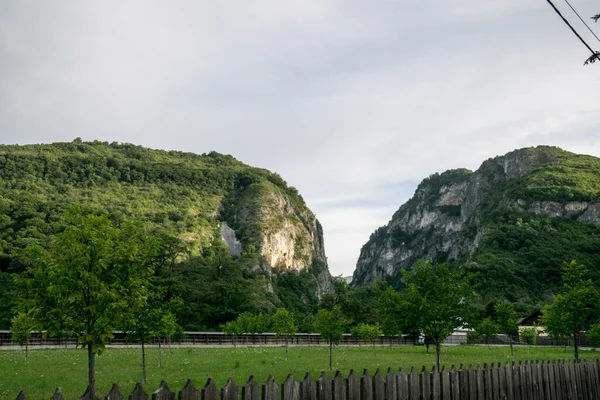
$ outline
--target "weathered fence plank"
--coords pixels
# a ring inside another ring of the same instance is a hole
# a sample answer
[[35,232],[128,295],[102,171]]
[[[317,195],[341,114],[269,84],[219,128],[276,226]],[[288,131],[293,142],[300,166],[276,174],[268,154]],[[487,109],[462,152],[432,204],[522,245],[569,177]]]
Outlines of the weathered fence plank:
[[289,374],[286,379],[281,386],[281,390],[282,400],[299,400],[299,385],[295,380],[292,374]]
[[360,384],[359,379],[352,368],[349,373],[348,377],[346,381],[347,382],[346,391],[348,400],[360,400]]
[[465,368],[463,364],[461,364],[458,373],[460,392],[460,399],[464,400],[468,400],[469,398],[469,379],[468,372]]
[[332,400],[347,400],[347,387],[346,382],[342,375],[340,371],[338,370],[335,375],[332,381]]
[[492,393],[492,399],[495,400],[500,400],[500,379],[499,374],[500,364],[494,365],[496,364],[492,363],[490,368],[492,369],[491,371]]
[[378,367],[375,374],[372,379],[372,385],[373,399],[378,400],[386,400],[386,390],[385,379]]
[[440,400],[442,399],[442,395],[440,371],[437,368],[437,366],[433,366],[432,369],[430,376],[431,382],[431,400]]
[[493,364],[488,367],[488,363],[484,363],[483,367],[484,383],[484,398],[487,400],[493,400],[492,393],[492,380],[491,371]]
[[456,366],[452,365],[449,374],[450,378],[450,382],[451,392],[452,399],[460,399],[460,387],[459,383],[458,372],[455,367]]
[[522,395],[523,399],[533,400],[532,382],[531,369],[527,360],[524,364],[520,365],[521,369],[521,381]]
[[431,388],[430,387],[430,378],[429,373],[424,365],[419,375],[419,384],[421,395],[421,399],[427,399],[429,400]]
[[409,399],[412,400],[420,400],[420,387],[419,376],[416,372],[415,368],[413,367],[412,367],[408,376],[409,384]]
[[397,388],[398,392],[398,400],[408,400],[409,398],[409,390],[408,377],[407,375],[402,368],[400,368],[398,374],[397,378],[398,386]]
[[299,396],[300,400],[316,400],[316,383],[311,377],[309,372],[306,372],[304,379],[300,382],[299,389]]
[[[89,385],[88,385],[84,393],[78,400],[96,400],[91,398],[91,393]],[[57,388],[51,400],[59,400],[63,399],[63,396],[61,391],[60,393],[60,388]],[[59,397],[54,398],[56,397],[55,396],[61,396]]]
[[476,371],[470,363],[468,371],[469,383],[469,400],[477,400],[477,375]]
[[280,400],[279,395],[279,386],[272,375],[269,376],[266,383],[262,387],[262,396],[261,400]]
[[451,389],[450,374],[446,367],[447,366],[442,366],[442,369],[440,375],[441,375],[442,389],[442,398],[445,399],[450,399],[451,397]]
[[128,396],[128,400],[148,400],[148,395],[144,390],[142,385],[138,382],[137,382],[135,387],[132,393]]
[[502,363],[498,363],[498,368],[499,390],[499,399],[501,400],[505,400],[507,399],[506,388],[507,384],[506,379],[506,374],[504,366]]
[[120,393],[117,383],[113,383],[113,384],[110,390],[106,396],[105,395],[105,400],[125,400],[124,396]]
[[201,390],[201,399],[204,400],[219,400],[219,391],[213,379],[212,378],[208,378],[207,382],[205,385]]
[[323,370],[316,384],[316,396],[317,400],[332,400],[332,382],[327,375]]
[[253,375],[249,377],[249,378],[246,384],[242,388],[242,400],[261,400],[261,394],[260,387],[256,381]]
[[373,382],[371,376],[369,376],[367,369],[364,369],[362,375],[360,379],[360,396],[361,400],[373,400]]
[[158,388],[152,393],[151,399],[154,400],[175,400],[175,394],[169,387],[167,383],[163,380],[160,384]]
[[[57,388],[56,389],[50,400],[65,400],[61,390],[60,388],[61,387]],[[89,393],[89,386],[84,394],[84,396]]]
[[239,389],[232,378],[230,377],[227,382],[225,386],[221,389],[221,400],[239,400]]
[[25,394],[22,389],[18,394],[15,400],[26,400],[26,398]]
[[385,400],[397,400],[399,396],[398,395],[398,380],[397,376],[393,371],[391,366],[386,373],[385,386]]
[[200,399],[200,395],[199,391],[195,388],[191,379],[187,379],[186,383],[182,389],[178,392],[178,399],[181,400],[198,400]]

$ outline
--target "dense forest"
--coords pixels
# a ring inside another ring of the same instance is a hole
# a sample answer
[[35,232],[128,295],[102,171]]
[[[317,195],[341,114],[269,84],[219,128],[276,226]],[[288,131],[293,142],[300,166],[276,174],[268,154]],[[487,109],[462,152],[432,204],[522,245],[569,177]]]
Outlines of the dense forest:
[[[30,245],[49,246],[54,235],[64,230],[62,216],[70,205],[78,203],[94,214],[107,215],[116,226],[127,220],[140,220],[147,233],[161,240],[161,264],[156,273],[164,291],[182,298],[184,306],[178,310],[178,322],[187,330],[218,329],[219,324],[232,319],[242,312],[268,312],[278,307],[286,307],[295,312],[301,320],[317,311],[318,299],[315,289],[316,276],[327,269],[325,262],[317,257],[307,260],[311,250],[301,236],[296,237],[296,249],[306,263],[306,268],[293,272],[280,268],[268,269],[258,250],[262,234],[277,228],[282,219],[306,226],[314,217],[295,188],[291,187],[276,173],[245,165],[231,156],[213,152],[201,155],[172,151],[154,150],[130,144],[98,142],[85,142],[77,139],[72,142],[21,146],[0,145],[0,328],[8,328],[14,302],[12,276],[23,271],[22,252]],[[220,229],[221,221],[227,221],[244,247],[240,257],[233,257],[221,237]],[[275,194],[292,204],[289,215],[269,214],[269,203]]]

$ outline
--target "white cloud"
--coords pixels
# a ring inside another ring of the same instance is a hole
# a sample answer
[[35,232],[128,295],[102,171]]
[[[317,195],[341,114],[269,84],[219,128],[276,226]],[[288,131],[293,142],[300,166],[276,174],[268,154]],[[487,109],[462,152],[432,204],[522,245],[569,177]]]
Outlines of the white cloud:
[[[277,171],[292,185],[297,187],[323,222],[330,265],[334,273],[351,274],[358,252],[374,228],[386,223],[393,211],[413,193],[417,183],[429,174],[457,167],[477,168],[483,160],[520,147],[541,144],[560,145],[566,149],[600,155],[600,145],[593,135],[598,127],[598,65],[581,67],[588,53],[545,2],[514,0],[495,2],[472,0],[411,2],[404,0],[312,0],[291,2],[255,1],[179,1],[166,5],[156,1],[54,2],[4,2],[0,7],[0,139],[8,144],[83,139],[131,142],[153,147],[200,152],[214,150],[232,154],[247,163]],[[591,0],[572,2],[585,16],[600,12]]]

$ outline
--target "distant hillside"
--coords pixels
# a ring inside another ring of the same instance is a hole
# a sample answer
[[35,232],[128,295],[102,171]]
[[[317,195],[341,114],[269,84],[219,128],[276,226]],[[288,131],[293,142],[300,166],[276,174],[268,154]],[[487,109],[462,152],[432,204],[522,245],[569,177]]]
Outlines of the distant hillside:
[[574,154],[554,147],[541,146],[519,150],[485,161],[475,173],[465,169],[451,170],[425,178],[411,199],[399,208],[387,225],[376,230],[362,249],[353,278],[353,286],[361,286],[382,278],[397,286],[401,286],[401,270],[411,267],[417,259],[427,258],[461,267],[478,274],[476,279],[477,289],[486,301],[506,299],[516,304],[521,311],[528,311],[547,301],[557,292],[563,261],[574,259],[585,264],[591,272],[596,283],[600,283],[600,159],[590,156]]
[[[172,151],[154,150],[130,144],[98,142],[82,142],[78,139],[72,142],[21,146],[0,144],[0,305],[0,313],[6,326],[7,305],[5,301],[10,284],[9,273],[19,271],[18,253],[29,244],[47,245],[51,237],[62,229],[59,218],[70,204],[78,203],[88,206],[95,212],[108,214],[116,223],[125,219],[141,219],[149,233],[173,237],[184,247],[176,262],[179,266],[197,263],[216,248],[228,246],[235,264],[244,278],[260,288],[254,291],[246,308],[258,310],[283,305],[308,313],[314,311],[320,295],[330,289],[330,277],[327,267],[321,226],[298,192],[275,173],[245,165],[231,156],[213,152],[201,155]],[[212,322],[195,316],[196,321],[183,321],[190,328],[208,328],[242,310],[234,310],[230,310]],[[196,298],[189,295],[188,302],[201,302]]]

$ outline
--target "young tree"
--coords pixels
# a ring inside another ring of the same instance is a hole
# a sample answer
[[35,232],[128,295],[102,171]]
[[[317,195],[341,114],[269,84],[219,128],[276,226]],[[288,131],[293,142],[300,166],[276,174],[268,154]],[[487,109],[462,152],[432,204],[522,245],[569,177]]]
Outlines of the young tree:
[[[254,319],[255,333],[260,334],[266,332],[269,327],[271,323],[271,319],[268,315],[261,313],[260,313],[256,315],[255,314]],[[260,350],[262,353],[262,341],[260,341],[260,337],[259,336]]]
[[498,334],[499,329],[497,324],[489,317],[487,317],[479,322],[476,328],[477,333],[483,336],[486,345],[490,351],[489,338]]
[[512,305],[507,303],[499,303],[494,306],[494,308],[496,315],[496,322],[498,326],[498,331],[508,336],[510,345],[511,353],[511,357],[514,362],[514,352],[513,341],[511,336],[518,332],[518,322],[517,315]]
[[221,325],[221,330],[222,328],[223,333],[232,337],[232,341],[235,349],[236,345],[236,339],[242,332],[242,330],[237,321],[230,321],[226,323]]
[[[161,336],[169,336],[176,332],[180,328],[171,309],[174,305],[164,301],[158,294],[159,288],[150,286],[148,296],[137,308],[130,310],[128,317],[124,324],[124,329],[128,338],[133,341],[141,343],[142,361],[142,379],[145,384],[147,381],[145,344],[151,342],[154,337],[159,337],[159,347]],[[162,352],[159,348],[159,367],[162,361]],[[174,298],[172,304],[178,304],[180,299]]]
[[289,337],[295,335],[297,331],[296,327],[295,322],[294,314],[286,309],[278,309],[272,317],[272,327],[275,333],[277,338],[284,337],[285,339],[286,361],[288,360],[288,343]]
[[586,279],[587,272],[584,266],[574,261],[563,266],[562,280],[563,286],[560,293],[555,297],[554,301],[543,309],[542,320],[546,332],[555,337],[573,337],[574,356],[575,361],[579,361],[579,336],[584,332],[590,329],[592,323],[598,320],[599,312],[600,295],[590,279]]
[[237,317],[236,321],[239,326],[241,331],[244,335],[245,343],[248,344],[248,339],[250,335],[254,335],[256,332],[256,322],[255,315],[249,312],[243,312]]
[[529,354],[530,347],[531,345],[535,345],[537,341],[538,334],[538,330],[534,327],[530,327],[532,328],[525,328],[521,330],[520,334],[520,338],[522,342],[527,344],[528,346],[528,352]]
[[[402,302],[400,294],[384,282],[378,281],[375,291],[374,291],[377,298],[377,303],[382,322],[381,329],[384,334],[389,335],[397,335],[400,337],[402,333]],[[392,347],[392,341],[390,341],[390,347]]]
[[332,354],[333,344],[338,345],[343,336],[346,325],[346,322],[339,306],[334,306],[331,310],[323,309],[319,310],[313,325],[316,332],[321,334],[321,336],[329,341],[329,369],[332,370]]
[[114,331],[121,324],[129,309],[136,308],[142,303],[146,293],[144,286],[147,276],[153,272],[147,249],[148,239],[138,224],[126,222],[120,227],[114,226],[106,215],[98,216],[86,212],[80,207],[71,207],[64,216],[65,230],[54,237],[49,252],[38,246],[28,247],[27,254],[29,267],[17,280],[22,296],[34,319],[51,337],[66,333],[78,337],[78,343],[88,349],[88,397],[95,398],[95,357],[104,350]]
[[378,324],[367,324],[361,323],[354,328],[352,332],[353,337],[355,335],[360,338],[364,340],[368,341],[372,343],[374,355],[376,355],[375,348],[375,342],[380,338],[382,334],[382,330]]
[[436,349],[436,366],[440,369],[440,358],[441,342],[457,328],[465,325],[470,316],[473,291],[466,278],[457,272],[452,272],[443,264],[433,265],[431,261],[418,261],[412,271],[402,271],[407,286],[405,291],[401,293],[400,299],[401,303],[401,312],[409,332],[417,331],[421,332],[432,340]]
[[33,317],[29,314],[24,312],[19,312],[12,318],[11,323],[11,328],[13,341],[18,344],[25,347],[25,361],[27,361],[28,355],[28,348],[31,332],[36,329],[36,322]]

